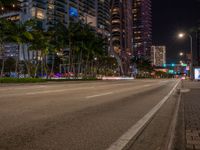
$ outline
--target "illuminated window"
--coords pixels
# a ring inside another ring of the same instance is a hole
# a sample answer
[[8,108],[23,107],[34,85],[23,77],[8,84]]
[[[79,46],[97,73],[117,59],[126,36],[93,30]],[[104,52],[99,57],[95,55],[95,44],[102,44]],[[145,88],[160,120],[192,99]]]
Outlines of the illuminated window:
[[41,10],[37,10],[36,15],[37,18],[40,19],[44,19],[45,17],[44,12]]

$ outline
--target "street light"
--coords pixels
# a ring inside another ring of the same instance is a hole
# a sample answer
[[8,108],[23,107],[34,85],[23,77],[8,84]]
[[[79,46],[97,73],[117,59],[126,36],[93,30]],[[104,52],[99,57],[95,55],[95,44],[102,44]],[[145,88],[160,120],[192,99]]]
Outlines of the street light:
[[180,52],[179,55],[182,56],[185,54],[182,52]]
[[191,69],[190,74],[190,78],[193,79],[193,39],[191,35],[187,33],[179,33],[178,36],[180,39],[185,38],[183,37],[188,36],[190,40],[190,44],[191,58],[191,63],[190,66],[191,64],[190,68],[191,66],[190,71]]
[[179,33],[178,36],[179,38],[183,38],[185,35],[185,33]]

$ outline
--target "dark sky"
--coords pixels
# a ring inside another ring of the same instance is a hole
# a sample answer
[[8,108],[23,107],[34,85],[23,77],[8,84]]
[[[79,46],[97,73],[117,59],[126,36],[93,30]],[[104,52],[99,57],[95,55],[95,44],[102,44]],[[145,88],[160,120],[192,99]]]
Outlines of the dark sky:
[[160,45],[166,45],[167,47],[167,57],[168,63],[176,63],[177,60],[178,62],[178,55],[179,51],[189,51],[189,40],[188,38],[180,40],[181,39],[177,39],[177,33],[180,31],[187,31],[191,29],[193,27],[197,25],[198,21],[199,19],[200,21],[200,0],[152,0],[153,18],[153,44]]

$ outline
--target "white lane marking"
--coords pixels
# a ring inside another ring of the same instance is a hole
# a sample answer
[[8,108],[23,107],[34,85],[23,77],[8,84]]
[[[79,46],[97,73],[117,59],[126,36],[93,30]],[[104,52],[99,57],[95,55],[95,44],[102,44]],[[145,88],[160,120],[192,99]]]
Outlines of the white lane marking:
[[181,89],[180,92],[182,93],[186,93],[192,91],[189,89]]
[[143,87],[149,87],[153,85],[148,84],[146,85],[143,85]]
[[54,93],[60,92],[64,92],[67,91],[65,92],[69,91],[78,90],[82,90],[94,88],[95,87],[86,87],[88,88],[83,87],[81,88],[67,89],[53,90],[44,91],[32,92],[26,93],[26,95],[30,95],[41,94]]
[[164,82],[160,82],[160,84],[164,84],[170,82],[168,81],[162,81]]
[[161,81],[161,83],[170,82],[168,81]]
[[180,82],[180,79],[175,85],[171,91],[154,107],[141,119],[135,124],[126,132],[115,142],[106,150],[122,150],[128,147],[131,141],[137,136],[139,132],[141,132],[144,127],[156,113],[163,105],[168,99],[172,94],[177,87]]
[[[126,89],[124,90],[118,90],[113,92],[109,92],[96,95],[88,96],[85,98],[90,99],[91,98],[103,96],[112,94],[116,92],[123,92],[128,90]],[[146,84],[148,85],[144,85],[137,87],[137,89],[141,89],[140,88],[153,86],[154,85]],[[131,89],[129,88],[127,89],[132,90],[132,87]]]
[[59,92],[63,92],[67,90],[65,89],[61,89],[63,90],[51,90],[45,91],[33,92],[25,93],[25,95],[30,95],[41,94],[54,93]]
[[26,95],[26,96],[30,95],[43,94],[52,93],[63,92],[67,91],[65,92],[76,90],[85,90],[95,88],[93,87],[83,87],[81,88],[67,89],[53,90],[44,91],[30,92],[26,93],[14,94],[9,94],[0,96],[1,97],[7,97],[18,96],[22,96]]
[[41,85],[42,86],[34,86],[20,87],[14,87],[10,88],[0,89],[0,91],[13,90],[20,90],[33,89],[42,88],[46,88],[49,86],[45,86]]
[[132,83],[126,83],[124,84],[113,84],[103,85],[99,85],[96,87],[100,88],[104,87],[105,89],[105,87],[116,86],[126,86],[135,85]]
[[103,96],[110,95],[114,93],[115,92],[106,92],[108,93],[104,93],[96,95],[86,96],[87,99],[98,97]]

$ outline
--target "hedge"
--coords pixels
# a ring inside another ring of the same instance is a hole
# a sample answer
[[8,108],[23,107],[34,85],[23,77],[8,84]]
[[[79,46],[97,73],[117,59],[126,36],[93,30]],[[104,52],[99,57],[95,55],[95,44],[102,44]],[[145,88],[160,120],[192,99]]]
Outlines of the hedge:
[[45,82],[48,80],[37,78],[0,78],[0,83],[36,83],[41,82]]

